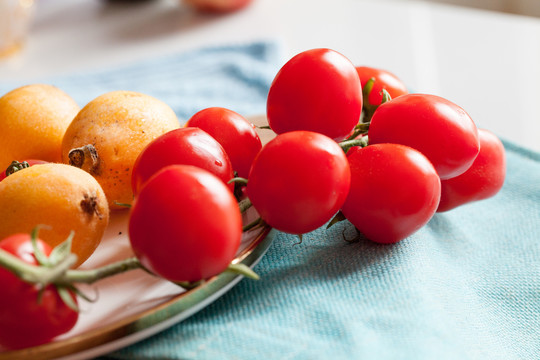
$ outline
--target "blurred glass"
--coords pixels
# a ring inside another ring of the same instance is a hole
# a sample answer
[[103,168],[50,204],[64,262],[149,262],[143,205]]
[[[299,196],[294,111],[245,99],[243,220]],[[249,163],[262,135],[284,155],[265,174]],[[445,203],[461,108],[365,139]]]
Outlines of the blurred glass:
[[19,51],[24,44],[27,37],[34,8],[34,0],[0,0],[0,57],[6,57]]

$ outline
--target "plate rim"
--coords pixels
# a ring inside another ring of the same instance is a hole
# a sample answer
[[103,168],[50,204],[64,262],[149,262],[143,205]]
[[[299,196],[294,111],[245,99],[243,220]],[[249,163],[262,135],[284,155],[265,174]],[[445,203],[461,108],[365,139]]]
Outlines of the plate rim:
[[[230,290],[241,280],[244,276],[230,272],[223,272],[193,289],[185,291],[162,303],[104,326],[64,339],[33,347],[17,350],[0,352],[0,360],[39,359],[87,359],[108,353],[133,344],[158,333],[188,318],[204,308]],[[267,225],[263,225],[253,241],[235,257],[232,263],[241,263],[251,267],[256,265],[269,248],[275,235],[275,231]]]

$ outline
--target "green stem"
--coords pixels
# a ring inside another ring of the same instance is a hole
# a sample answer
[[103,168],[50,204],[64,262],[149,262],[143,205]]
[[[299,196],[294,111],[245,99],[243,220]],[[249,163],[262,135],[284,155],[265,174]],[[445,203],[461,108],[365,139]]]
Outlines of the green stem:
[[0,267],[5,268],[13,273],[22,280],[29,283],[39,284],[43,286],[48,284],[65,285],[69,285],[75,283],[84,283],[91,284],[101,279],[135,269],[139,268],[143,268],[139,261],[135,257],[129,258],[98,268],[90,270],[77,270],[69,269],[77,262],[77,257],[74,253],[69,255],[53,267],[36,266],[29,264],[8,252],[0,248]]
[[6,269],[11,272],[24,281],[33,283],[37,282],[36,279],[38,279],[43,271],[40,267],[29,264],[8,252],[0,248],[0,266]]
[[341,141],[339,144],[345,153],[352,147],[356,146],[365,147],[368,145],[369,139],[368,141],[368,136],[365,136],[359,139],[354,139]]
[[249,198],[245,198],[247,199],[244,199],[238,203],[240,210],[241,213],[243,213],[249,209],[252,205],[252,204]]
[[76,283],[82,283],[91,284],[101,279],[126,272],[131,270],[144,268],[136,257],[130,257],[104,266],[99,268],[88,270],[67,270],[64,275],[57,280],[56,284],[60,285],[64,285]]
[[365,134],[367,134],[369,130],[370,123],[363,123],[361,122],[355,126],[354,131],[346,140],[350,140],[354,139],[360,135]]
[[[87,270],[77,270],[71,269],[77,261],[77,256],[71,253],[61,256],[57,262],[48,262],[39,266],[32,265],[24,261],[12,254],[0,248],[0,266],[13,273],[23,281],[28,283],[40,285],[42,287],[53,284],[59,287],[73,287],[74,284],[81,283],[92,284],[102,279],[136,269],[141,269],[146,270],[136,257],[127,258],[98,268]],[[231,264],[227,270],[236,272],[250,278],[258,278],[258,275],[242,264]],[[262,222],[263,221],[259,218],[251,224],[246,225],[250,228]],[[36,236],[37,230],[32,235]],[[37,243],[33,246],[37,249]],[[245,205],[249,202],[248,198]]]
[[130,208],[132,207],[132,204],[124,203],[116,201],[114,201],[114,204],[121,207]]
[[227,267],[226,271],[245,276],[246,277],[254,280],[258,280],[259,279],[259,275],[257,274],[250,268],[246,265],[242,263],[232,263]]
[[77,261],[77,257],[74,253],[70,253],[63,259],[53,267],[42,267],[44,270],[40,280],[38,283],[44,286],[48,284],[52,284],[52,283],[56,284],[63,276]]
[[248,231],[254,228],[263,222],[262,217],[261,219],[260,217],[248,224],[244,225],[242,229],[244,233],[245,232]]
[[240,177],[235,177],[228,181],[228,184],[233,183],[238,183],[245,186],[246,185],[248,184],[248,180],[244,178]]
[[361,123],[369,123],[373,115],[379,106],[391,100],[391,97],[387,90],[383,88],[382,91],[382,100],[380,104],[373,104],[369,101],[370,93],[372,92],[374,83],[377,80],[374,78],[372,78],[367,81],[362,90],[364,102],[363,100],[363,107],[361,117]]

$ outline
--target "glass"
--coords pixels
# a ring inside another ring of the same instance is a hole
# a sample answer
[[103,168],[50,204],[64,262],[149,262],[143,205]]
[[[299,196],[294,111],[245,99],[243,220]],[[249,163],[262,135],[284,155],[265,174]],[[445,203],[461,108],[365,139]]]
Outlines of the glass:
[[25,42],[29,29],[34,7],[34,0],[0,0],[0,58],[8,56],[18,52]]

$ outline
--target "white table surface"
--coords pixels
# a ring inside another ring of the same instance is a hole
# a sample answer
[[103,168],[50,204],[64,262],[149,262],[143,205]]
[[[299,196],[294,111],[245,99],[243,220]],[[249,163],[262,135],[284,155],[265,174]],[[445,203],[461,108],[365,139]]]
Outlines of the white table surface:
[[427,2],[378,0],[256,0],[245,10],[221,16],[198,14],[174,0],[108,2],[101,0],[36,0],[36,14],[26,46],[18,55],[0,61],[0,82],[14,79],[32,82],[39,78],[130,63],[141,59],[218,44],[240,43],[261,39],[278,39],[283,45],[283,62],[302,50],[318,47],[328,47],[343,53],[355,64],[379,67],[395,72],[412,90],[442,96],[462,106],[473,118],[479,127],[486,127],[505,138],[540,152],[540,19]]

